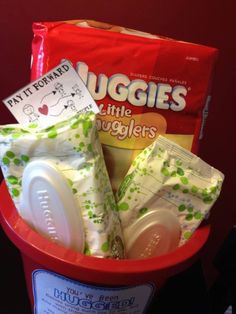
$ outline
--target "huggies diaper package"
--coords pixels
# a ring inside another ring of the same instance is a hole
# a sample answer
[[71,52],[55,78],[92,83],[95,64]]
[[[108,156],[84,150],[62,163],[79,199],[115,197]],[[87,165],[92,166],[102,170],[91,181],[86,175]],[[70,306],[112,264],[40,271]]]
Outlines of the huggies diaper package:
[[[87,20],[33,23],[34,38],[32,45],[32,82],[28,85],[3,101],[16,118],[20,124],[0,126],[0,145],[1,167],[10,193],[21,217],[37,231],[55,242],[85,254],[99,257],[140,259],[164,254],[174,250],[185,243],[207,215],[219,195],[224,175],[196,156],[209,104],[212,73],[217,56],[217,49],[162,37],[104,23]],[[116,192],[116,201],[112,192]]]
[[36,79],[57,65],[65,58],[71,61],[101,110],[97,117],[97,124],[113,189],[117,190],[129,168],[132,161],[138,153],[153,142],[160,134],[193,152],[197,152],[209,98],[209,92],[213,68],[217,55],[217,49],[162,37],[120,27],[88,20],[75,20],[71,21],[35,23],[33,27],[34,37],[32,48],[32,80]]
[[[35,129],[32,124],[28,127],[16,124],[1,126],[0,131],[0,146],[1,166],[8,188],[16,207],[23,218],[31,225],[41,227],[37,219],[40,211],[43,216],[42,229],[37,230],[57,243],[65,245],[63,240],[66,236],[70,238],[77,237],[84,238],[84,244],[79,243],[85,254],[99,257],[124,258],[123,249],[122,234],[116,205],[103,157],[102,151],[95,123],[95,114],[90,112],[75,115],[63,121],[44,129]],[[72,224],[65,224],[64,235],[57,234],[58,215],[62,215],[62,219],[68,219]],[[36,194],[37,208],[33,209],[34,205],[27,190]],[[74,226],[73,217],[81,218],[81,223],[77,226],[79,230],[72,230]],[[60,207],[63,202],[65,207],[69,204],[66,213]],[[71,199],[63,200],[63,193],[67,193]],[[67,247],[75,249],[76,245],[67,242]],[[78,213],[70,213],[71,207],[72,205]],[[22,195],[22,186],[26,188]],[[57,196],[53,195],[58,191]],[[29,203],[32,208],[28,208]],[[29,199],[27,203],[27,194]],[[43,184],[39,183],[43,180]]]
[[[173,142],[159,135],[158,139],[140,153],[134,160],[129,170],[118,191],[118,207],[125,239],[126,246],[131,250],[132,254],[139,258],[151,256],[155,253],[156,246],[159,246],[160,254],[172,250],[178,246],[183,244],[187,241],[209,212],[219,195],[224,176],[221,172],[212,167],[195,155]],[[138,237],[143,231],[148,234],[150,228],[154,227],[154,219],[158,225],[149,237],[149,243],[145,246],[145,250],[141,252],[136,248],[134,253],[133,245],[137,245]],[[142,220],[146,220],[144,227],[137,230],[131,226],[141,225]],[[137,231],[137,239],[132,239],[133,231]],[[146,216],[151,216],[148,222]]]

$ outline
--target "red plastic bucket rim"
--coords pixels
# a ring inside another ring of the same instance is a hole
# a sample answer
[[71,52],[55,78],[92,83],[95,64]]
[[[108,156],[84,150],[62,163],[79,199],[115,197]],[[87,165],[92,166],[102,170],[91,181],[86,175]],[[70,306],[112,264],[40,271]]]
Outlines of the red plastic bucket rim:
[[137,260],[130,260],[126,259],[122,260],[106,259],[85,255],[63,247],[56,244],[40,235],[28,226],[19,215],[10,196],[4,181],[3,181],[0,188],[0,200],[1,198],[0,218],[1,224],[5,232],[9,238],[23,254],[27,255],[38,262],[41,260],[48,260],[49,265],[53,259],[67,264],[74,267],[78,266],[87,271],[99,271],[105,273],[113,272],[120,273],[138,273],[149,272],[168,269],[179,266],[181,264],[185,263],[198,254],[208,239],[210,231],[210,224],[203,224],[197,229],[189,240],[185,244],[174,251],[161,256]]

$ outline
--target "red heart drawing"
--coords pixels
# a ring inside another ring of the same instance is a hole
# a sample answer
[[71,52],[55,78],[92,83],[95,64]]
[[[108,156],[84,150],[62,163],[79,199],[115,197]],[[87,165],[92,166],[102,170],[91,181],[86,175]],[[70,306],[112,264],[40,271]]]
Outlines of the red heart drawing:
[[43,106],[38,108],[38,110],[41,114],[46,115],[48,114],[48,107],[45,103]]

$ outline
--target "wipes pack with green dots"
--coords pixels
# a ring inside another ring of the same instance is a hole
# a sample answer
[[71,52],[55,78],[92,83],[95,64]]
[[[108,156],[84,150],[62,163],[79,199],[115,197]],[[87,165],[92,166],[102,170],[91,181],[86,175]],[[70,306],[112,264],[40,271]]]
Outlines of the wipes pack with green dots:
[[125,230],[142,218],[150,212],[161,210],[170,211],[178,218],[181,228],[179,245],[184,244],[191,236],[195,230],[206,216],[219,195],[224,177],[221,172],[212,167],[195,155],[169,140],[159,135],[158,139],[140,153],[133,162],[125,178],[118,191],[118,207],[124,234]]
[[[0,154],[2,171],[10,193],[17,209],[20,214],[20,203],[22,192],[22,177],[25,169],[29,163],[37,160],[46,161],[55,166],[64,177],[72,193],[77,207],[81,212],[83,223],[85,244],[83,250],[85,254],[100,257],[123,258],[123,247],[121,227],[116,204],[105,165],[101,147],[98,137],[96,126],[95,113],[87,113],[77,114],[66,120],[44,129],[34,129],[33,125],[26,127],[22,127],[18,124],[6,125],[0,127]],[[46,217],[48,222],[50,217]]]

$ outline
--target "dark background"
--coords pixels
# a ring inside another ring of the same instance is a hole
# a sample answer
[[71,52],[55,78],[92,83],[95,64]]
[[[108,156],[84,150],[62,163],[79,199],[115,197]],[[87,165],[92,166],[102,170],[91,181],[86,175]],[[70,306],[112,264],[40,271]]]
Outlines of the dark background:
[[[30,82],[30,63],[32,32],[32,21],[49,21],[84,18],[93,19],[170,37],[181,40],[212,46],[219,49],[220,53],[215,72],[209,116],[207,121],[199,155],[207,162],[224,173],[226,177],[221,195],[211,212],[209,220],[212,226],[211,236],[204,250],[202,261],[207,283],[209,287],[213,284],[217,276],[217,272],[212,262],[229,232],[236,223],[236,195],[235,191],[236,169],[235,142],[236,108],[236,59],[236,0],[148,0],[131,1],[127,0],[112,1],[104,0],[71,0],[67,1],[51,0],[46,1],[24,0],[0,0],[0,101]],[[0,236],[0,256],[4,255],[4,262],[9,258],[11,267],[14,254],[5,238]],[[15,121],[4,105],[0,102],[0,125]],[[19,263],[17,257],[15,263]]]

